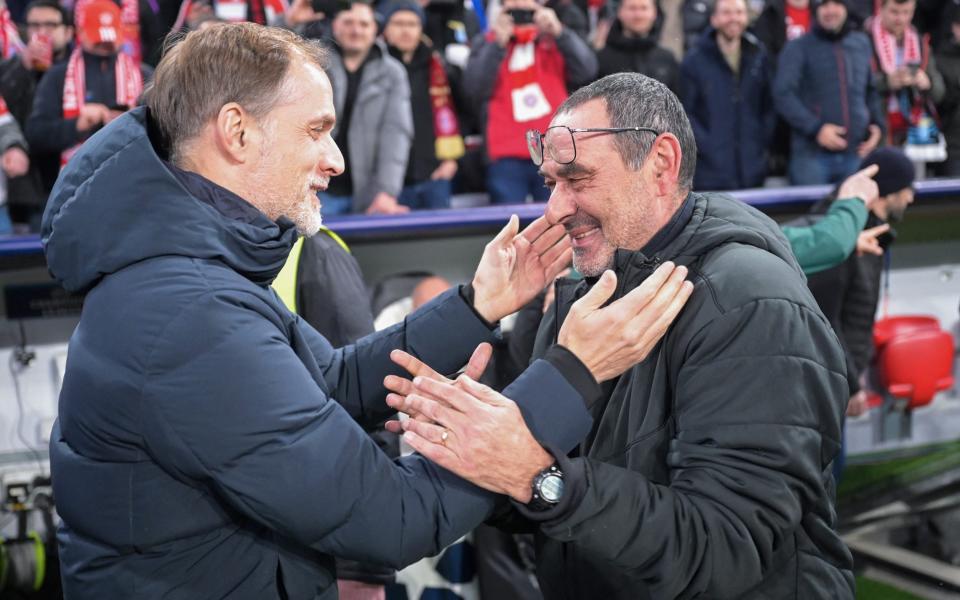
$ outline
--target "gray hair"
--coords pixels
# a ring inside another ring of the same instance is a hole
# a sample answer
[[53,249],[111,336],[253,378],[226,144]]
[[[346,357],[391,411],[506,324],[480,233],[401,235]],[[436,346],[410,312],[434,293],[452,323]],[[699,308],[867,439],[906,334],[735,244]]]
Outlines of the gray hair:
[[171,161],[178,165],[186,144],[195,138],[209,121],[215,118],[225,103],[237,102],[258,119],[265,117],[281,99],[284,91],[283,85],[292,64],[299,59],[325,69],[328,61],[327,51],[317,42],[309,41],[288,30],[249,23],[218,24],[204,31],[193,31],[184,36],[168,38],[164,54],[144,95],[144,99],[170,150]]
[[[685,190],[691,189],[696,165],[696,144],[690,123],[682,105],[676,95],[661,82],[638,73],[617,73],[605,77],[574,92],[557,110],[557,114],[569,112],[594,99],[604,99],[611,127],[649,127],[661,133],[672,133],[679,141],[681,152],[681,162],[678,181],[680,187]],[[633,169],[639,169],[650,152],[655,138],[648,132],[625,132],[614,136],[614,143],[624,163]]]

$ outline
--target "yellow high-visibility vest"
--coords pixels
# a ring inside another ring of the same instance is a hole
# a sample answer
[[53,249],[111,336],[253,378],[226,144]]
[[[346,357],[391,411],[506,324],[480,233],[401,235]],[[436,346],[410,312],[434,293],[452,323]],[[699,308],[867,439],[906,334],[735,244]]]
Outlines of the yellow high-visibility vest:
[[[297,278],[300,257],[303,249],[304,237],[300,236],[294,245],[283,267],[271,285],[290,311],[298,314],[298,309],[296,300]],[[346,251],[350,253],[349,247],[338,235],[328,228],[321,226],[320,232],[327,234]]]

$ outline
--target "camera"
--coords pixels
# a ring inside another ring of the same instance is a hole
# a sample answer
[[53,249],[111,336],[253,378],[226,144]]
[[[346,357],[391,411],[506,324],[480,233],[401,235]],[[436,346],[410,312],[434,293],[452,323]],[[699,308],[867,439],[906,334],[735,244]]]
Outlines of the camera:
[[523,25],[532,24],[533,22],[534,11],[530,10],[514,9],[507,12],[512,18],[514,25]]

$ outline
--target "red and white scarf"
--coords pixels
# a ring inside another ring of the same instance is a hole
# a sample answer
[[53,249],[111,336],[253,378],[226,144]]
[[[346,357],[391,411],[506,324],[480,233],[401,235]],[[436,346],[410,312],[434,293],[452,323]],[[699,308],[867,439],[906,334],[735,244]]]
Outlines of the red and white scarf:
[[[62,109],[64,119],[77,119],[85,102],[86,89],[85,84],[85,70],[82,51],[78,46],[72,53],[68,62],[64,85]],[[127,54],[121,52],[116,55],[114,68],[115,72],[116,106],[134,107],[143,90],[143,81],[139,65],[132,60]],[[79,148],[82,143],[65,150],[61,155],[61,167],[66,164]]]
[[[289,7],[289,0],[246,0],[214,0],[213,5],[214,13],[217,18],[226,22],[237,22],[248,21],[266,25],[272,22],[279,16],[284,14]],[[185,27],[193,4],[193,0],[183,0],[173,30],[177,31]]]
[[14,55],[21,53],[26,48],[20,37],[19,32],[6,6],[0,8],[0,51],[3,59],[7,59]]
[[920,64],[923,60],[920,37],[914,27],[908,27],[904,34],[904,51],[902,64],[897,65],[897,41],[895,36],[887,31],[882,27],[880,18],[873,18],[870,27],[879,68],[886,74],[891,74],[899,67],[911,64]]
[[527,25],[515,27],[514,32],[515,43],[512,47],[508,59],[508,80],[511,91],[513,117],[516,122],[521,123],[535,120],[553,112],[553,108],[547,99],[538,81],[535,66],[537,27]]
[[463,156],[465,152],[464,142],[460,132],[459,125],[453,105],[451,91],[445,69],[437,52],[432,52],[429,69],[429,92],[433,115],[435,139],[435,153],[438,160],[456,160]]

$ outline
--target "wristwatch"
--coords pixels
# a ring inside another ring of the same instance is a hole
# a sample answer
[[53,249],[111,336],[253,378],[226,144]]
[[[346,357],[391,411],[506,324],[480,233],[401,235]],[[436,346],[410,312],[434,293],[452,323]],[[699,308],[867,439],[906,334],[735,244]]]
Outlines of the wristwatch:
[[557,505],[560,501],[563,495],[565,486],[564,479],[564,474],[555,462],[554,464],[543,470],[533,479],[532,486],[532,498],[527,505],[529,509],[537,511],[545,511]]

